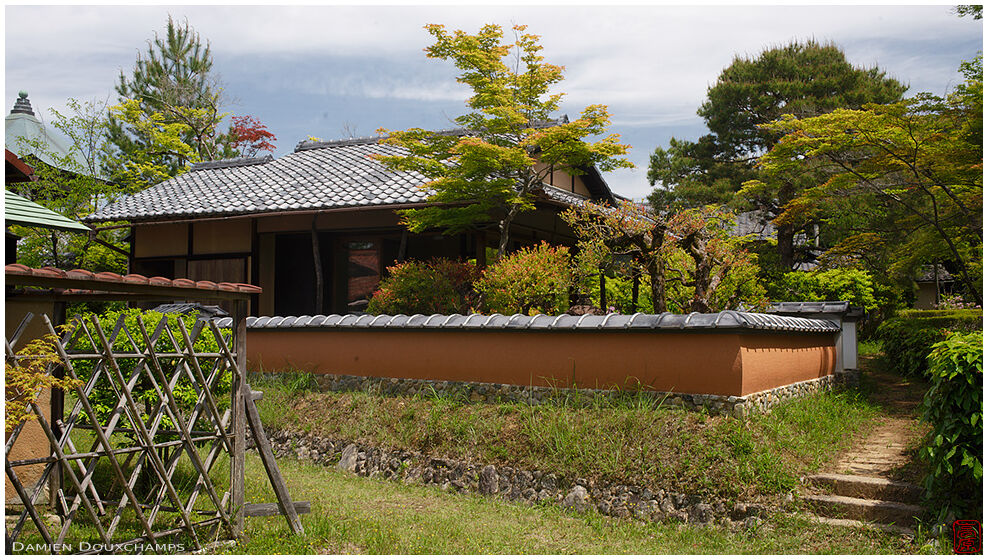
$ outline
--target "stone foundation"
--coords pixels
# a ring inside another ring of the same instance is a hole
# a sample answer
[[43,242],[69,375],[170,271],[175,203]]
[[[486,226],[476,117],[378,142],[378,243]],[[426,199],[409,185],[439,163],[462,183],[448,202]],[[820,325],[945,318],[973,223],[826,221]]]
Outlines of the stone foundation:
[[472,382],[419,380],[415,379],[363,377],[359,376],[318,374],[314,376],[320,390],[336,392],[363,392],[384,396],[440,396],[464,401],[492,403],[505,402],[535,404],[565,402],[570,405],[582,403],[616,402],[641,394],[659,399],[665,405],[697,411],[705,411],[713,415],[730,415],[740,419],[754,412],[765,412],[782,403],[810,394],[858,384],[860,377],[859,370],[846,370],[831,375],[780,387],[741,397],[717,395],[671,393],[648,391],[635,392],[631,391],[598,389],[553,388]]
[[532,504],[541,503],[558,505],[576,511],[595,511],[608,516],[646,521],[677,521],[698,524],[716,523],[737,530],[753,529],[762,523],[760,517],[777,506],[747,503],[730,504],[723,500],[708,500],[670,490],[628,485],[597,483],[583,479],[569,480],[553,473],[502,466],[472,464],[462,461],[427,456],[409,451],[384,449],[300,433],[275,431],[268,434],[273,450],[278,457],[290,457],[331,467],[360,476],[433,486],[460,494],[473,493]]

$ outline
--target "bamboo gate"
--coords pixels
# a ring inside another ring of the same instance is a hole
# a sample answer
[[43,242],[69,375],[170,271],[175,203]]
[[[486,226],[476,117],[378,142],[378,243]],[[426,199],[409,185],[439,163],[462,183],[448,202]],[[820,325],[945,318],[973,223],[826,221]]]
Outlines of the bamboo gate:
[[[11,460],[11,450],[27,424],[22,422],[7,435],[4,470],[24,509],[6,535],[7,551],[22,538],[40,538],[47,552],[77,552],[67,539],[76,520],[86,520],[84,532],[95,532],[93,552],[132,551],[135,544],[153,552],[167,540],[183,537],[198,551],[224,535],[234,539],[242,533],[246,516],[282,514],[295,534],[303,533],[298,513],[308,513],[309,502],[293,502],[275,461],[254,401],[261,397],[246,384],[246,315],[249,298],[261,290],[255,286],[100,274],[9,265],[5,268],[6,301],[55,302],[55,317],[27,312],[12,335],[5,338],[6,363],[16,365],[27,357],[14,352],[31,323],[40,321],[51,338],[58,364],[49,366],[49,373],[77,381],[78,385],[65,393],[53,389],[48,412],[34,402],[29,406],[49,445],[48,456]],[[139,320],[129,326],[122,316],[109,330],[94,319],[75,319],[56,329],[65,302],[82,300],[171,301],[226,301],[233,305],[233,329],[220,329],[213,320],[198,320],[190,329],[180,320],[170,329],[167,316],[151,326]],[[245,500],[246,431],[249,427],[278,502],[252,505]],[[229,489],[223,492],[210,473],[225,455],[229,460]],[[44,464],[40,478],[31,485],[22,484],[14,468]],[[57,532],[50,530],[38,502],[47,487],[48,510],[59,517]],[[176,391],[193,389],[195,406],[182,408]],[[229,404],[216,389],[226,374],[230,377]],[[116,404],[108,410],[96,411],[95,394]],[[24,530],[29,520],[38,533],[28,537]],[[211,336],[213,351],[198,349]],[[75,447],[79,441],[88,442],[88,449]]]

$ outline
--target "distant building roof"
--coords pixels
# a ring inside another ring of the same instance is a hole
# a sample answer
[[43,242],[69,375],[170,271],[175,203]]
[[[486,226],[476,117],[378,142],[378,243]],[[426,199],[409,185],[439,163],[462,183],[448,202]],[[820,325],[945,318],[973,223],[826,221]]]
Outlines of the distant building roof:
[[[429,180],[419,173],[391,171],[371,157],[376,154],[392,156],[407,154],[404,148],[380,143],[379,137],[334,141],[301,141],[294,152],[279,158],[241,158],[196,164],[190,171],[135,194],[123,197],[87,217],[85,221],[92,223],[112,220],[149,221],[170,218],[229,216],[261,213],[355,207],[426,204],[429,193],[419,187]],[[548,200],[570,205],[584,199],[579,195],[547,186],[544,193]],[[597,171],[588,169],[588,189],[606,199],[613,196]],[[442,133],[462,133],[458,130]]]
[[916,278],[916,282],[921,283],[930,283],[935,282],[938,277],[940,282],[953,282],[953,275],[941,264],[938,264],[936,269],[938,274],[935,276],[933,265],[923,265],[919,270]]
[[[66,168],[64,163],[57,160],[69,156],[77,164],[77,169],[65,169],[74,172],[78,169],[84,169],[88,167],[77,151],[71,151],[66,142],[51,126],[47,126],[36,117],[27,96],[27,92],[21,91],[10,114],[5,118],[5,147],[21,158],[32,155],[47,164],[60,169]],[[38,143],[45,147],[39,151],[32,143]]]
[[733,234],[740,237],[742,236],[753,235],[759,240],[775,239],[776,235],[776,231],[771,218],[765,211],[758,210],[739,213],[736,216],[736,222]]
[[28,182],[36,179],[35,170],[24,162],[8,149],[5,149],[5,184]]
[[206,305],[196,302],[185,302],[183,303],[171,303],[159,305],[152,310],[164,314],[178,314],[185,315],[195,313],[197,317],[207,319],[217,317],[227,317],[231,315],[219,306],[213,305]]
[[772,302],[769,308],[768,312],[774,314],[790,316],[825,315],[842,315],[851,318],[862,316],[863,312],[862,308],[850,305],[849,301],[825,301],[821,302]]
[[9,191],[5,190],[5,225],[13,224],[30,227],[36,227],[66,231],[89,232],[90,228],[82,224],[70,219]]

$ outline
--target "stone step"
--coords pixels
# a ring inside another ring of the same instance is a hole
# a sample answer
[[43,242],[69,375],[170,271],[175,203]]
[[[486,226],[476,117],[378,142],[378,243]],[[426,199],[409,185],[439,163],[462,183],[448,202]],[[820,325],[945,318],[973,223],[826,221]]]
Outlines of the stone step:
[[810,515],[809,518],[813,521],[827,525],[843,527],[866,528],[874,529],[888,533],[911,536],[915,535],[914,529],[903,526],[869,522],[850,519],[839,519]]
[[819,488],[824,489],[834,495],[865,499],[890,501],[911,504],[918,504],[922,495],[922,488],[913,484],[891,480],[881,477],[828,473],[820,473],[806,477],[807,481]]
[[833,517],[897,525],[907,527],[913,526],[917,522],[914,518],[923,516],[924,509],[915,505],[891,501],[877,500],[828,495],[808,495],[803,497],[810,507],[827,517]]

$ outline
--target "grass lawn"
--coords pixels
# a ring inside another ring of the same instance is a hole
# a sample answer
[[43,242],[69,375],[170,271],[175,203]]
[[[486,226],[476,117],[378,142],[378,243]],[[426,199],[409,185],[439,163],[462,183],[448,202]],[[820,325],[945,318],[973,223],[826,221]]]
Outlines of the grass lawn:
[[874,424],[880,410],[857,391],[812,395],[777,407],[769,414],[757,414],[743,420],[660,406],[656,396],[631,392],[616,402],[603,400],[575,405],[563,391],[557,403],[537,405],[473,403],[438,397],[387,397],[364,393],[324,393],[307,390],[304,383],[256,381],[252,384],[265,393],[258,405],[266,429],[283,429],[386,448],[393,448],[470,462],[552,472],[572,481],[580,477],[592,481],[670,489],[694,495],[740,501],[784,494],[796,488],[802,475],[818,471],[848,448],[859,434]]
[[[595,513],[575,514],[556,507],[530,506],[474,495],[451,494],[436,488],[363,478],[291,459],[280,459],[279,464],[295,500],[311,500],[312,513],[302,516],[306,534],[301,537],[290,536],[282,517],[248,518],[245,541],[222,552],[233,554],[677,554],[911,554],[935,551],[915,543],[910,539],[865,529],[839,528],[814,523],[798,515],[775,514],[759,529],[734,533],[722,527],[703,527],[671,523],[658,524],[612,519]],[[251,453],[248,464],[248,502],[274,502],[260,459]]]

